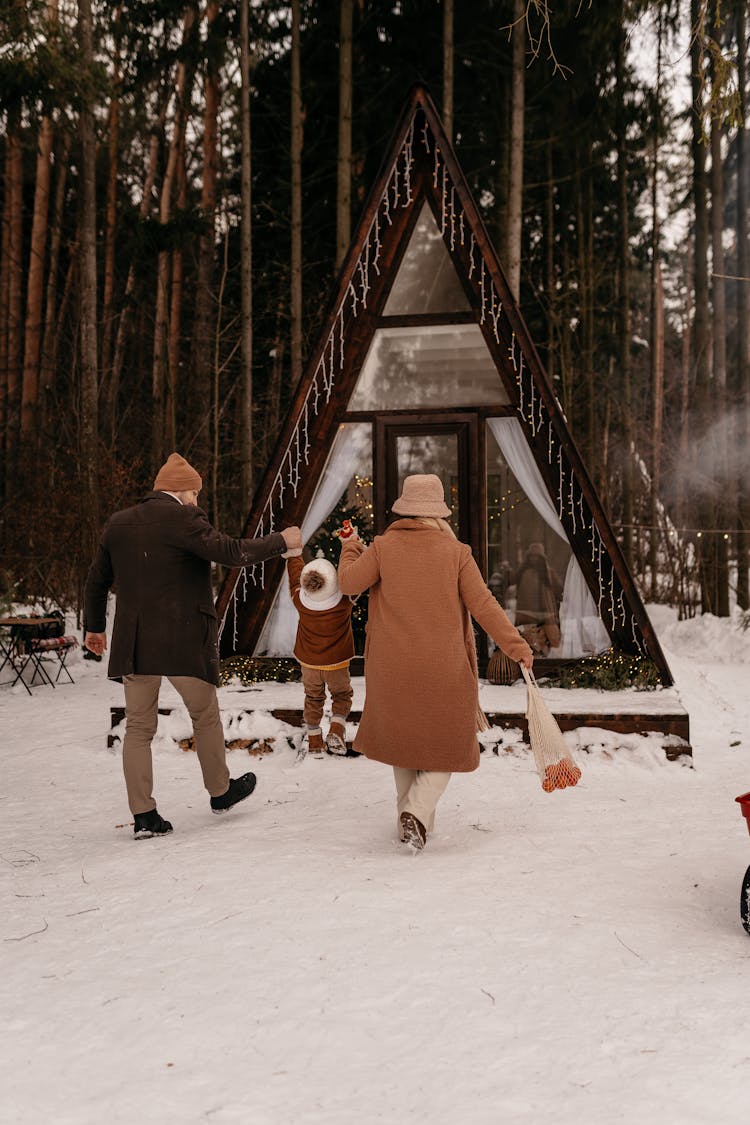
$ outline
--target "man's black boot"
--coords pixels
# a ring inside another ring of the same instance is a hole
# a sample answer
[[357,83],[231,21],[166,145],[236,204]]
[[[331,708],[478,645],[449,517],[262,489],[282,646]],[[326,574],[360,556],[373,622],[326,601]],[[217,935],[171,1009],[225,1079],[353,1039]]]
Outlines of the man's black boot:
[[134,835],[135,839],[143,839],[152,837],[156,835],[162,835],[173,831],[173,827],[171,823],[162,818],[156,809],[144,813],[138,814],[134,814]]
[[220,796],[209,798],[212,811],[218,814],[226,811],[250,795],[254,790],[256,783],[256,774],[249,772],[239,777],[230,779],[228,791]]

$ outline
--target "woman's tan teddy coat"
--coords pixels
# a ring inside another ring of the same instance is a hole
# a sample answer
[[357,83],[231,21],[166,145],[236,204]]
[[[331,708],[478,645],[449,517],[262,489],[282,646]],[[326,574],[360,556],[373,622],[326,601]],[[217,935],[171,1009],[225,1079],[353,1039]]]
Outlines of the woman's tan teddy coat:
[[355,595],[370,589],[365,660],[366,700],[354,747],[369,758],[404,768],[457,772],[470,772],[479,766],[479,748],[476,736],[478,680],[470,614],[508,656],[518,661],[531,651],[488,589],[468,547],[432,526],[407,518],[396,521],[365,550],[359,539],[344,542],[339,567],[339,584],[343,593]]

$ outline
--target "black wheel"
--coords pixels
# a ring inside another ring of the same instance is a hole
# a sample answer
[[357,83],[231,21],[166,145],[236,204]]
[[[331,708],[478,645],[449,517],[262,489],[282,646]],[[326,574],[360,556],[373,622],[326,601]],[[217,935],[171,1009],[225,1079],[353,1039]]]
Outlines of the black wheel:
[[740,902],[740,915],[743,927],[750,934],[750,867],[748,867],[743,880]]

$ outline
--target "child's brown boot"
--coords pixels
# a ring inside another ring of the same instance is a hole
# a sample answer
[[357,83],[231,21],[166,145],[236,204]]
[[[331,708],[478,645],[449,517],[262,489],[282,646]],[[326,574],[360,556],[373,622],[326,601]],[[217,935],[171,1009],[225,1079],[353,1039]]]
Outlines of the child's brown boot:
[[308,731],[308,752],[314,754],[322,754],[325,748],[321,729],[316,730],[318,731]]
[[345,722],[339,719],[334,718],[331,723],[328,735],[326,741],[326,746],[329,753],[342,756],[346,755],[347,749],[345,738]]

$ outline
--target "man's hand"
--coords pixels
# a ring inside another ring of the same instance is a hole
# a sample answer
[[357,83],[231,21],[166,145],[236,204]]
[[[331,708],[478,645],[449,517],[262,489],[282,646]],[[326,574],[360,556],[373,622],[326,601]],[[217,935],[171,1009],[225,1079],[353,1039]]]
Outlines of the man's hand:
[[107,647],[105,633],[96,633],[87,631],[84,640],[84,644],[86,648],[97,656],[101,656]]
[[287,545],[287,550],[281,556],[287,558],[301,555],[303,546],[300,527],[292,526],[282,530],[281,533]]
[[520,663],[530,671],[532,670],[534,657],[533,652],[529,652],[529,654],[521,659]]
[[291,526],[282,530],[281,533],[286,543],[288,549],[301,549],[303,545],[301,531],[299,527],[295,526]]

